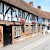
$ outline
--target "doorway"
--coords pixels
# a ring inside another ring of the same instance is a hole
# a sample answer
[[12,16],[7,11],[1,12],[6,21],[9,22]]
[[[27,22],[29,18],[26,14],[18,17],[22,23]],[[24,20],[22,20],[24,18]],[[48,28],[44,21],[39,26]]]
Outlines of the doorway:
[[12,26],[5,26],[7,25],[3,26],[3,34],[4,42],[4,46],[8,45],[12,43]]

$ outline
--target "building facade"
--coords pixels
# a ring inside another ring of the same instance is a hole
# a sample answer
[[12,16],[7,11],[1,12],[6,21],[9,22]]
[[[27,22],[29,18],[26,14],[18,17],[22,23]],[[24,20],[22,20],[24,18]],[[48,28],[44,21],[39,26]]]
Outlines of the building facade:
[[23,37],[30,35],[31,36],[33,34],[40,34],[44,33],[45,30],[50,30],[50,13],[43,11],[42,11],[40,6],[39,5],[37,9],[33,7],[33,3],[31,2],[28,4],[22,0],[17,0],[11,1],[13,0],[9,1],[11,0],[0,0],[0,46],[2,47],[9,44],[13,44],[17,42],[19,42],[19,40],[17,41],[18,38]]

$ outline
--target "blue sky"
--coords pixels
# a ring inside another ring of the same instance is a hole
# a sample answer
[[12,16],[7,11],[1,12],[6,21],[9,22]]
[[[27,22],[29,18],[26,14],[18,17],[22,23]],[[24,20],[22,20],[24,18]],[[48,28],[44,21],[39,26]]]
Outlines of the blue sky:
[[42,10],[50,12],[50,0],[23,0],[26,1],[28,3],[31,1],[33,1],[35,9],[36,8],[37,8],[38,5],[40,5],[42,9]]

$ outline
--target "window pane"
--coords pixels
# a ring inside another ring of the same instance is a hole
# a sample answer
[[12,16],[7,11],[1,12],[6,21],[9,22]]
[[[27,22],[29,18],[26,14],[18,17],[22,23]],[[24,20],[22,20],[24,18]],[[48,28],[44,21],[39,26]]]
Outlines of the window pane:
[[20,10],[18,10],[18,15],[20,19],[22,16],[22,11]]
[[14,37],[19,37],[20,35],[20,26],[14,26],[15,34],[14,32]]
[[0,13],[2,13],[2,3],[0,3]]
[[0,20],[3,20],[3,16],[2,12],[3,6],[2,8],[2,3],[0,3]]
[[38,23],[41,24],[42,24],[42,20],[43,22],[42,18],[38,18]]
[[7,7],[4,3],[4,15],[7,9],[6,7]]

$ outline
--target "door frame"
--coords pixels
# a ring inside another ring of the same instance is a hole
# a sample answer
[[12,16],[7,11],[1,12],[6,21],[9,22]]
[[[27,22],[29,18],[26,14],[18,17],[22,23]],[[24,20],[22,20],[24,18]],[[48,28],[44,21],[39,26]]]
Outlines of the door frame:
[[[4,26],[7,27],[9,26],[11,29],[11,39],[9,40],[11,40],[10,44],[12,44],[12,25],[3,25],[3,44],[5,47],[6,45],[7,44],[4,45]],[[8,44],[9,46],[9,43]]]

